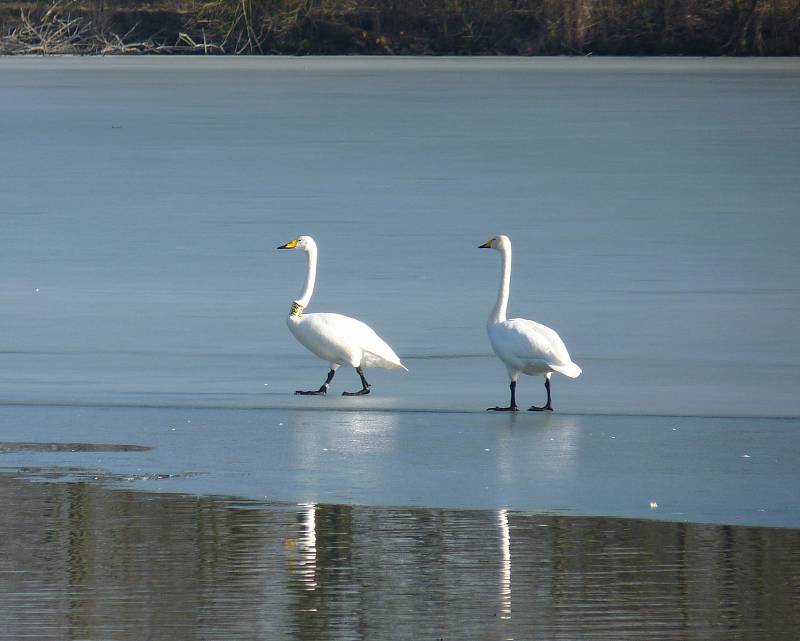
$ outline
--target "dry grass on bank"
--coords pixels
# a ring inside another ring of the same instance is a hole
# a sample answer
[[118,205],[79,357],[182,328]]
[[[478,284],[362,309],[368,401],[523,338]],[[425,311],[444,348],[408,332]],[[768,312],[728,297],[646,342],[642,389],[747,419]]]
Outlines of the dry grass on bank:
[[800,0],[196,0],[97,0],[81,3],[58,0],[53,4],[0,1],[0,53],[101,53],[356,54],[422,54],[589,55],[800,55]]

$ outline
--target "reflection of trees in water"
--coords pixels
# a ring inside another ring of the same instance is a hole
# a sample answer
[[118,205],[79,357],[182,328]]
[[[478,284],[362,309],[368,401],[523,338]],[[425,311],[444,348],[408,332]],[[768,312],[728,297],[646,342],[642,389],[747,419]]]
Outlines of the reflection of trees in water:
[[0,477],[0,499],[6,507],[0,525],[0,602],[5,608],[1,633],[12,639],[38,633],[40,638],[225,639],[571,638],[660,639],[795,639],[800,631],[800,563],[798,531],[524,514],[501,510],[497,512],[314,505],[284,506],[233,505],[214,499],[109,491],[94,485],[33,484]]
[[84,482],[67,485],[68,542],[67,553],[67,581],[69,600],[69,612],[68,617],[70,629],[88,631],[89,625],[89,618],[88,614],[91,610],[90,596],[86,589],[90,584],[91,560],[90,556],[92,540],[89,488]]

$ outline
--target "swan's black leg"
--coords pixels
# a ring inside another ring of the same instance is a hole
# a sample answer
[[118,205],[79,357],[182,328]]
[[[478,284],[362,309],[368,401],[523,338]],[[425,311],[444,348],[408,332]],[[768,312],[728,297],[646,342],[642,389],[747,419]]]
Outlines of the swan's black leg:
[[515,394],[516,386],[516,381],[511,381],[510,386],[510,405],[507,407],[500,407],[498,406],[487,408],[487,411],[518,411],[518,408],[516,404]]
[[325,395],[330,384],[335,374],[335,370],[331,369],[328,373],[325,383],[317,390],[305,391],[299,390],[294,393],[297,395]]
[[368,383],[360,366],[355,368],[357,373],[358,373],[362,383],[362,389],[357,392],[343,392],[343,396],[351,396],[366,395],[370,393],[370,384]]
[[549,377],[545,377],[545,386],[547,393],[547,400],[546,405],[541,407],[535,406],[531,406],[528,411],[553,411],[551,404],[551,396],[550,381]]

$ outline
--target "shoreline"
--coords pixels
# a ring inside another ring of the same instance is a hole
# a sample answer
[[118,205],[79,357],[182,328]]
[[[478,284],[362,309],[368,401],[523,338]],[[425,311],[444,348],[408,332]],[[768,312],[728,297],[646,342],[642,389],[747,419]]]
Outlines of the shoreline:
[[[800,524],[766,524],[731,522],[681,518],[677,515],[630,516],[613,514],[572,513],[568,510],[460,505],[450,506],[418,504],[390,504],[347,502],[343,503],[298,499],[261,499],[222,493],[200,493],[189,490],[164,487],[148,487],[147,484],[189,478],[192,474],[172,474],[152,473],[136,475],[115,474],[108,471],[62,467],[41,468],[34,466],[17,468],[0,466],[0,484],[10,481],[33,485],[46,485],[61,489],[72,486],[91,486],[96,492],[128,493],[146,500],[208,501],[233,509],[293,511],[311,504],[320,508],[342,508],[380,512],[450,512],[464,514],[494,514],[500,511],[508,514],[531,519],[560,520],[592,523],[600,521],[621,524],[644,524],[706,528],[761,531],[800,532]],[[85,444],[29,443],[23,444],[53,451],[67,445],[85,446],[87,450],[72,451],[115,451],[114,448],[149,449],[141,446],[130,446],[115,444]],[[4,446],[8,443],[0,443],[0,457]]]
[[[176,489],[147,487],[148,483],[181,478],[181,475],[159,474],[142,474],[138,478],[91,469],[22,467],[14,469],[0,466],[0,483],[16,482],[36,486],[52,486],[56,492],[72,486],[91,486],[93,492],[126,493],[147,501],[171,501],[214,502],[227,509],[296,511],[310,505],[331,509],[341,508],[379,512],[450,512],[460,514],[495,514],[501,511],[518,517],[548,521],[562,520],[588,523],[607,522],[623,526],[637,524],[668,527],[683,526],[701,528],[755,531],[800,532],[800,524],[780,525],[690,520],[660,516],[629,516],[609,514],[572,513],[568,510],[539,510],[527,508],[472,506],[450,506],[415,504],[340,503],[306,500],[258,499],[229,494],[201,493]],[[138,448],[142,446],[128,446],[84,443],[94,451],[122,447]],[[61,445],[32,443],[25,445],[42,446]],[[0,452],[6,444],[0,442]]]
[[800,56],[800,0],[745,7],[733,1],[699,6],[690,2],[637,3],[632,0],[607,4],[583,0],[576,3],[530,2],[457,3],[446,0],[432,3],[413,1],[400,5],[386,0],[365,4],[337,0],[321,5],[293,0],[266,3],[251,0],[245,10],[240,2],[222,0],[206,3],[148,3],[117,0],[87,6],[74,1],[42,3],[24,1],[0,3],[0,54],[50,54],[54,53],[142,55],[203,54],[222,55],[466,55],[603,55]]

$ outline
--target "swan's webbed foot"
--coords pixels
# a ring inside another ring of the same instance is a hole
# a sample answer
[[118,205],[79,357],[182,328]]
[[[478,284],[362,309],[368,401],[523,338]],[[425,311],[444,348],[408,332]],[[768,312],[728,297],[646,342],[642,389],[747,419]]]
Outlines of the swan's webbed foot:
[[316,390],[305,391],[299,390],[295,391],[295,395],[327,395],[327,385],[323,385],[320,389]]
[[518,411],[518,407],[516,403],[515,395],[516,385],[516,380],[512,380],[510,384],[510,402],[509,406],[505,407],[496,406],[487,408],[487,411],[514,412]]
[[357,396],[366,395],[370,394],[370,390],[368,386],[356,392],[343,392],[342,395],[345,396]]
[[528,411],[532,411],[541,412],[547,411],[552,412],[553,408],[551,404],[551,393],[550,382],[549,378],[545,375],[545,386],[547,394],[547,400],[545,405],[540,407],[538,406],[531,406]]
[[329,385],[333,378],[335,374],[335,369],[331,369],[328,374],[325,383],[317,390],[303,391],[301,390],[295,391],[295,395],[326,395]]
[[355,396],[368,395],[370,392],[370,384],[368,383],[360,366],[355,368],[361,380],[362,384],[362,389],[356,392],[343,392],[342,396]]

